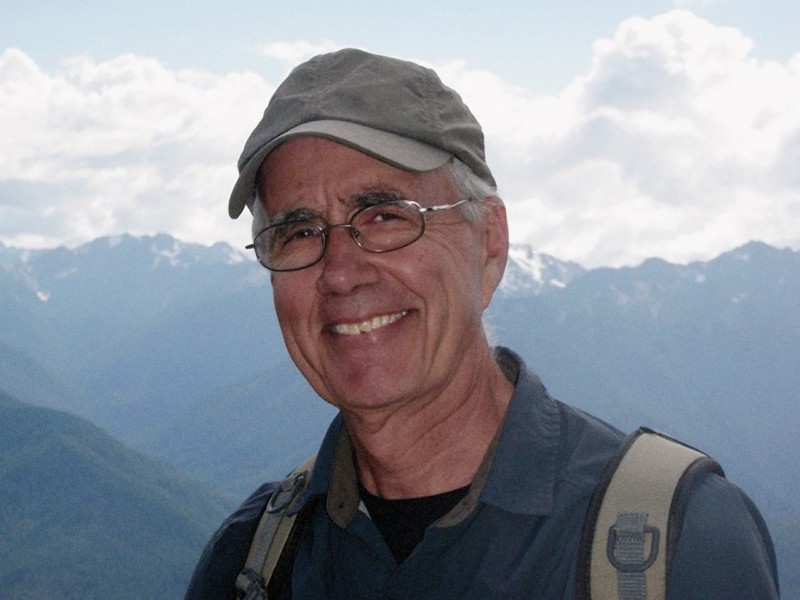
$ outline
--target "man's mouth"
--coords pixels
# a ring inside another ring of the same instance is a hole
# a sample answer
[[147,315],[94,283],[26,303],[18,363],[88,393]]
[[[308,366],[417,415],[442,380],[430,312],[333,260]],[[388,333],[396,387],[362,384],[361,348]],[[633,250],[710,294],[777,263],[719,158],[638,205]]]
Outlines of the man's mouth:
[[334,333],[341,335],[358,335],[376,330],[396,322],[408,314],[408,311],[403,311],[393,314],[376,316],[370,319],[357,323],[337,324],[332,326],[331,329]]

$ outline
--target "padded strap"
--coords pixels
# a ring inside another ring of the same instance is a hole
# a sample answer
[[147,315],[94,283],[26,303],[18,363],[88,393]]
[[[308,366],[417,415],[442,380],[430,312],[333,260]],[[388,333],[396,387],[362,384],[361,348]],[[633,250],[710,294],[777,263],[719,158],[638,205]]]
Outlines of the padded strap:
[[612,461],[606,476],[595,492],[585,526],[578,566],[578,598],[601,600],[665,600],[670,557],[675,548],[682,524],[683,515],[693,481],[701,474],[711,472],[723,474],[718,464],[701,452],[664,435],[641,427],[626,440],[616,461]]
[[268,501],[251,544],[244,568],[237,578],[237,596],[242,600],[264,600],[268,599],[267,588],[285,545],[292,531],[297,514],[293,509],[302,497],[308,485],[316,456],[312,455],[291,472],[289,476],[279,484]]

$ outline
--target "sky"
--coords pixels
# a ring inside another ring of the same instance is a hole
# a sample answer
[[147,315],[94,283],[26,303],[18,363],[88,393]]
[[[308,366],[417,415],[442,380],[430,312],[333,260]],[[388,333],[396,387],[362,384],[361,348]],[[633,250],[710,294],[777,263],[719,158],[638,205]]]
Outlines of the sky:
[[242,1],[38,2],[0,0],[0,244],[26,248],[72,247],[106,235],[168,233],[184,241],[208,244],[223,240],[240,249],[250,240],[250,220],[227,218],[227,203],[240,150],[278,84],[294,65],[318,53],[350,46],[419,62],[436,70],[447,84],[459,92],[485,129],[488,159],[509,212],[511,241],[587,267],[635,265],[652,256],[678,263],[710,259],[754,239],[800,250],[800,5],[796,0],[630,0],[535,2],[524,0],[501,2],[407,0],[403,2]]

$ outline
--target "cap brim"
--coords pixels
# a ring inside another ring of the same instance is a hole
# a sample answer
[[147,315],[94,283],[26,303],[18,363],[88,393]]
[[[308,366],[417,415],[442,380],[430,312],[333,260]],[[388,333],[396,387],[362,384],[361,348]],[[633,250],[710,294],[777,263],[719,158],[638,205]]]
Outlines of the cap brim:
[[355,123],[335,120],[320,120],[302,124],[265,143],[245,164],[233,189],[229,203],[229,216],[236,219],[253,200],[255,192],[255,183],[260,166],[272,150],[281,144],[291,139],[301,137],[320,137],[344,144],[398,168],[409,171],[422,172],[434,170],[446,164],[452,157],[450,153],[422,142]]

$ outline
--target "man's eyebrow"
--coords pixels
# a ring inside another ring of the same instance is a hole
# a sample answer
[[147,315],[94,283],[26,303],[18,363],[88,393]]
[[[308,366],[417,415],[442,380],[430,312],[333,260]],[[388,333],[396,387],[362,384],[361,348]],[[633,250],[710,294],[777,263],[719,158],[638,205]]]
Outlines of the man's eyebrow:
[[[403,194],[394,190],[379,189],[359,192],[352,194],[347,200],[348,204],[352,205],[355,209],[363,208],[387,202],[402,200],[407,200],[407,197]],[[281,213],[269,217],[269,225],[275,225],[298,220],[325,220],[320,213],[308,208],[301,207]]]
[[393,190],[370,190],[370,191],[358,193],[351,196],[350,200],[357,208],[362,208],[388,202],[408,199],[405,195]]
[[313,220],[321,218],[319,214],[307,208],[300,208],[292,210],[283,213],[279,213],[273,216],[269,217],[269,224],[272,225],[280,224],[292,221],[303,220]]

